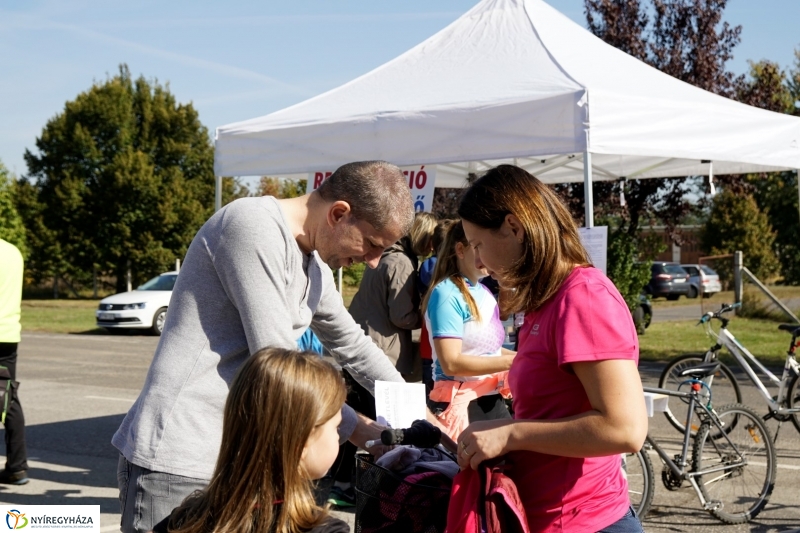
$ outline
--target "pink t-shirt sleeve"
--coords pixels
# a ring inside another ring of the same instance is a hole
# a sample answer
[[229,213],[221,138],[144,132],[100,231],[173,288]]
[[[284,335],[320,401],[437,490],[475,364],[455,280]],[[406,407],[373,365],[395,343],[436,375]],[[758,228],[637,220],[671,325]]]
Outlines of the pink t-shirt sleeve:
[[574,362],[596,361],[612,359],[622,359],[638,361],[639,350],[638,339],[630,312],[621,296],[612,282],[601,274],[597,276],[591,275],[569,287],[560,303],[554,336],[559,368]]

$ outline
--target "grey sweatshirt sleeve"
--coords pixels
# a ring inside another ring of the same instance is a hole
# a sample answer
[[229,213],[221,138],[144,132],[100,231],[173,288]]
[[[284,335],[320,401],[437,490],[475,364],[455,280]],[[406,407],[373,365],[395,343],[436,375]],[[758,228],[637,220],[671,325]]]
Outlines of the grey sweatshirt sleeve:
[[[286,237],[271,214],[258,203],[246,202],[234,202],[227,207],[224,217],[219,222],[218,238],[207,243],[217,275],[228,297],[238,312],[251,354],[267,346],[277,346],[290,349],[297,349],[289,307],[299,305],[287,298],[287,266]],[[203,326],[214,327],[214,323]]]
[[376,380],[403,382],[403,378],[385,355],[364,332],[349,314],[344,306],[341,296],[335,288],[332,274],[329,268],[322,265],[323,289],[320,302],[315,314],[312,327],[322,343],[341,367],[347,370],[361,385],[374,394],[374,384]]

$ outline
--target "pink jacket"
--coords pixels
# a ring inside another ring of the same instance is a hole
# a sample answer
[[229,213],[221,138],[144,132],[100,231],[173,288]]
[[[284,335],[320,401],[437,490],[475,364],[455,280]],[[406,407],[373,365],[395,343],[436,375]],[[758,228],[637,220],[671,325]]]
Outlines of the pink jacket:
[[496,373],[479,380],[463,382],[448,380],[440,380],[435,382],[434,387],[429,396],[430,400],[437,402],[449,402],[448,408],[436,417],[444,427],[447,435],[456,440],[462,431],[469,425],[468,410],[468,404],[473,400],[493,392],[498,392],[506,398],[510,397],[510,390],[507,384],[508,371]]
[[446,533],[482,533],[483,516],[485,519],[485,533],[530,533],[525,512],[514,482],[504,474],[502,465],[488,466],[491,461],[482,463],[477,471],[470,469],[463,470],[454,478],[448,510]]

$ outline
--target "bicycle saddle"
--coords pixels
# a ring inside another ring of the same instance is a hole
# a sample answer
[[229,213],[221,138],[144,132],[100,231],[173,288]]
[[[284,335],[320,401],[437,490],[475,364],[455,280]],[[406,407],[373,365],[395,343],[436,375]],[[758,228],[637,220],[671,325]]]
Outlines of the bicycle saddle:
[[779,324],[778,329],[783,331],[787,331],[793,334],[793,336],[800,336],[800,325],[796,324]]
[[720,362],[716,362],[704,363],[699,365],[681,370],[679,374],[682,377],[692,377],[699,379],[713,374],[720,368]]

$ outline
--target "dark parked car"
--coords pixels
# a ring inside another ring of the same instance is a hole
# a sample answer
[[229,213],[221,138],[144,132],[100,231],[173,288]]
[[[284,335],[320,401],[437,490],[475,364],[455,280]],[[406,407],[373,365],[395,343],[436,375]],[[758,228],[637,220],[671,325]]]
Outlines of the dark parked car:
[[644,289],[646,293],[654,297],[665,297],[669,300],[677,300],[681,295],[686,296],[690,290],[691,286],[688,281],[689,275],[678,263],[668,262],[653,262],[651,269],[651,279]]

